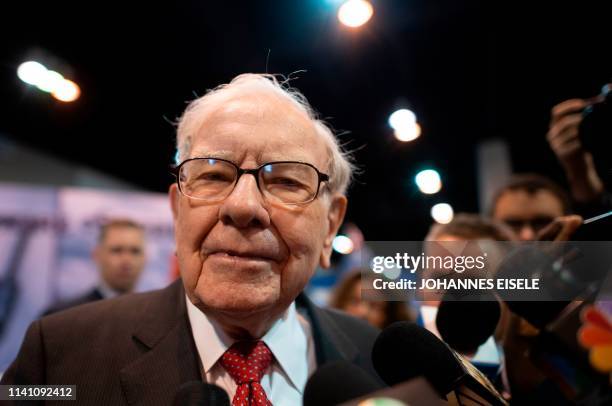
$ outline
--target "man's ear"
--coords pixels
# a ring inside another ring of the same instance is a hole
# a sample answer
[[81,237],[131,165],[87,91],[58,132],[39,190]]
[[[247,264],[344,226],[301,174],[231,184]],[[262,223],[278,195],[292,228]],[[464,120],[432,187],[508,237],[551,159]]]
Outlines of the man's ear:
[[332,249],[332,243],[343,221],[346,211],[348,202],[346,197],[339,194],[337,194],[330,197],[331,201],[329,211],[327,218],[328,226],[320,259],[320,266],[324,268],[329,268],[331,264],[330,260]]
[[178,187],[177,183],[174,183],[170,185],[169,190],[169,199],[173,217],[176,220],[178,212],[178,204],[179,194]]
[[94,263],[99,264],[100,258],[100,254],[101,256],[100,250],[102,249],[100,244],[97,244],[91,252],[91,257],[94,262]]

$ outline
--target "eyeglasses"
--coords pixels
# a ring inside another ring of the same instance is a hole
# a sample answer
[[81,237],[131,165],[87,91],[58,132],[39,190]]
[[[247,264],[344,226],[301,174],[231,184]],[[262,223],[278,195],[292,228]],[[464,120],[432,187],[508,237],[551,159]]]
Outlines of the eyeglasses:
[[265,163],[254,169],[242,169],[232,162],[224,159],[205,157],[198,157],[185,160],[173,170],[181,193],[190,198],[212,202],[221,201],[230,195],[243,174],[250,174],[255,177],[258,188],[265,198],[278,201],[285,204],[299,205],[311,202],[318,196],[321,182],[329,182],[329,175],[320,172],[316,167],[308,163],[291,161],[280,161]]

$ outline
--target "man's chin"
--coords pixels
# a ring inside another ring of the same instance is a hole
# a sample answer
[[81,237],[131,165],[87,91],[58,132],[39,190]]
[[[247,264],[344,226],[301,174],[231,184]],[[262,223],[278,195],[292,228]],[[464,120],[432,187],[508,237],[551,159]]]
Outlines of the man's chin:
[[121,294],[123,294],[131,292],[133,288],[133,284],[131,283],[113,283],[108,285],[115,291]]
[[278,304],[278,295],[265,295],[260,292],[256,295],[236,292],[227,295],[219,294],[207,294],[199,295],[196,291],[196,295],[202,305],[203,310],[220,314],[230,315],[237,318],[248,317],[252,314],[266,311]]

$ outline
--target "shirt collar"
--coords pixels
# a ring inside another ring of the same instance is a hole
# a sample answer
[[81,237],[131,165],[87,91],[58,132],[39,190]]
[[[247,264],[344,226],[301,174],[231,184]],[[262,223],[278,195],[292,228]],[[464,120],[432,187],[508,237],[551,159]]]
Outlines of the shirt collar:
[[[293,301],[281,318],[279,318],[261,339],[271,351],[275,359],[298,391],[303,392],[308,376],[308,343],[307,333],[298,320],[297,312]],[[226,351],[235,341],[224,333],[217,323],[200,310],[186,297],[187,311],[194,339],[205,373],[209,372]]]
[[98,285],[98,290],[103,297],[104,299],[108,299],[116,297],[120,295],[121,295],[121,293],[112,288],[109,284],[104,281],[104,279],[100,278]]
[[298,320],[298,315],[296,309],[295,302],[292,303],[284,314],[272,327],[264,336],[262,339],[270,349],[278,362],[297,390],[302,393],[308,377],[308,334]]

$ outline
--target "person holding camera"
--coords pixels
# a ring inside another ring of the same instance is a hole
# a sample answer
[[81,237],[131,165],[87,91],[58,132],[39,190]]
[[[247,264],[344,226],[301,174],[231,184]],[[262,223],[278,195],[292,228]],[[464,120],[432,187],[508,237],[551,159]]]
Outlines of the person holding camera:
[[596,168],[596,162],[593,158],[592,152],[585,141],[590,137],[601,138],[607,134],[600,134],[606,130],[600,125],[591,125],[586,132],[584,125],[589,119],[594,124],[596,119],[600,122],[604,120],[607,122],[612,121],[612,117],[604,117],[609,109],[612,84],[606,84],[600,95],[589,99],[571,99],[563,101],[552,108],[549,129],[546,136],[549,144],[563,168],[569,183],[572,198],[580,206],[592,210],[612,209],[612,199],[605,189],[604,183]]

